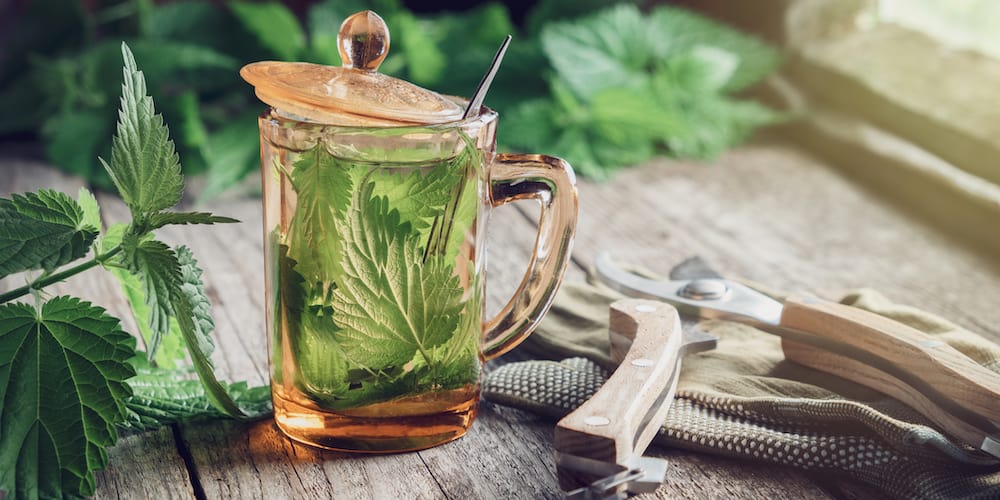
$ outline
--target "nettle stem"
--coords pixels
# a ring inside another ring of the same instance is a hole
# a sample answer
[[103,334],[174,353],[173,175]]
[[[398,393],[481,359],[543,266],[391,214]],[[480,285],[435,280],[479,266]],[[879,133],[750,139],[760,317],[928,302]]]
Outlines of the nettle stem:
[[121,252],[122,248],[119,244],[107,252],[101,255],[97,255],[91,259],[80,264],[66,269],[54,274],[42,276],[28,284],[5,293],[0,294],[0,304],[5,303],[41,289],[45,287],[65,280],[75,275],[83,272],[103,263],[105,261]]

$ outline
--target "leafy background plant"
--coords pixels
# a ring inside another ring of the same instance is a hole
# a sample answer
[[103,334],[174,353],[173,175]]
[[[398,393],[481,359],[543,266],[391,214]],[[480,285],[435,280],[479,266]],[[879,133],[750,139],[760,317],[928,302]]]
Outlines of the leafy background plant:
[[499,134],[501,149],[554,153],[569,160],[582,175],[603,179],[618,168],[643,162],[655,154],[708,160],[743,140],[755,128],[783,118],[757,103],[732,97],[775,69],[779,58],[775,50],[752,38],[688,12],[663,5],[641,13],[633,2],[541,0],[517,26],[504,4],[491,2],[465,11],[417,15],[397,0],[328,0],[310,3],[296,12],[278,2],[117,1],[86,9],[80,0],[34,0],[7,37],[7,58],[0,60],[0,137],[39,136],[52,163],[102,188],[111,188],[110,178],[89,159],[110,152],[109,138],[114,122],[111,112],[117,92],[118,42],[128,41],[153,85],[150,90],[174,133],[186,174],[208,173],[203,198],[228,189],[257,167],[256,114],[263,108],[236,72],[242,64],[263,59],[297,60],[339,65],[335,36],[341,21],[350,14],[369,7],[384,16],[392,32],[392,50],[380,70],[445,94],[470,95],[503,37],[510,32],[516,36],[486,102],[504,116]]

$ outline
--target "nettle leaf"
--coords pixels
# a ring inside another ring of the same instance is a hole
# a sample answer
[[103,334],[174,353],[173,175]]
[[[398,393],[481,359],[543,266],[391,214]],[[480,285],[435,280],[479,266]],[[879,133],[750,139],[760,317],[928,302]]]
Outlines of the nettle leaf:
[[646,80],[645,69],[652,57],[647,21],[634,5],[618,5],[586,18],[570,22],[554,23],[545,28],[541,35],[542,46],[558,76],[573,92],[576,96],[586,101],[599,91],[609,88],[630,88],[640,85]]
[[181,331],[196,371],[206,392],[206,396],[213,405],[223,413],[231,417],[244,417],[245,415],[216,377],[210,355],[215,348],[211,336],[214,326],[211,316],[211,306],[201,278],[202,271],[198,267],[193,255],[187,247],[182,246],[177,249],[177,259],[180,269],[179,288],[172,293],[172,302]]
[[712,98],[686,99],[687,108],[685,114],[692,125],[681,132],[667,139],[666,144],[674,156],[685,158],[714,158],[733,145],[743,140],[757,127],[780,122],[787,117],[756,102],[750,101],[739,101],[723,96],[710,96]]
[[[129,229],[129,225],[124,223],[115,223],[108,227],[103,236],[98,238],[95,245],[98,253],[105,253],[117,246],[121,244],[126,233]],[[106,269],[112,269],[112,267],[106,267]],[[117,259],[116,263],[121,259]]]
[[102,187],[111,189],[112,185],[104,174],[101,165],[93,159],[107,150],[107,139],[114,120],[100,109],[77,107],[73,109],[51,114],[46,117],[40,131],[45,143],[45,150],[47,158],[51,164],[81,177],[85,180]]
[[398,38],[402,52],[406,60],[406,66],[409,79],[418,84],[425,85],[434,84],[441,80],[447,65],[447,59],[435,41],[417,18],[408,12],[401,11],[394,15],[389,17],[387,21]]
[[134,58],[128,47],[123,42],[122,49],[124,60],[122,93],[117,132],[112,141],[112,152],[110,164],[101,159],[124,201],[130,208],[134,217],[146,213],[158,211],[174,206],[180,199],[183,187],[180,164],[168,131],[161,115],[155,114],[152,98],[148,96],[144,76],[138,69]]
[[81,209],[82,217],[81,221],[84,226],[99,230],[103,225],[100,214],[100,207],[94,195],[84,186],[78,189],[77,202]]
[[411,232],[409,224],[401,223],[398,210],[390,210],[387,198],[373,196],[371,183],[356,191],[347,220],[354,222],[346,227],[338,227],[343,243],[343,278],[333,294],[334,318],[340,329],[333,334],[349,358],[360,365],[375,369],[381,369],[406,363],[419,351],[426,357],[430,349],[445,342],[457,328],[462,308],[460,283],[453,271],[453,258],[431,257],[421,265],[414,265],[423,259],[422,243]]
[[248,31],[257,37],[257,41],[265,48],[281,59],[286,60],[296,60],[306,47],[306,37],[294,14],[285,6],[277,2],[258,3],[238,2],[230,2],[229,6],[233,13]]
[[228,217],[215,215],[205,212],[159,212],[149,216],[146,220],[147,227],[150,231],[168,225],[208,224],[209,225],[219,223],[236,223],[241,221]]
[[336,224],[336,220],[345,213],[351,202],[352,179],[349,165],[328,154],[321,143],[302,154],[294,162],[290,178],[298,198],[295,216],[289,229],[290,235],[289,256],[299,264],[295,268],[309,283],[328,282],[339,274],[341,253]]
[[131,234],[126,234],[122,242],[124,263],[129,272],[138,277],[142,285],[142,291],[149,313],[147,321],[151,334],[146,347],[150,357],[154,357],[163,336],[170,330],[170,319],[174,314],[172,296],[179,287],[180,266],[174,252],[165,244],[156,240],[140,238]]
[[661,94],[670,95],[681,93],[696,94],[715,94],[720,92],[731,79],[739,64],[739,59],[735,54],[718,48],[707,46],[697,46],[688,51],[679,53],[664,62],[654,73],[654,80],[658,85],[662,81]]
[[95,491],[94,471],[102,469],[107,465],[106,447],[113,445],[117,437],[115,425],[124,421],[126,413],[125,403],[132,393],[125,381],[135,373],[127,361],[134,353],[134,339],[120,329],[118,320],[107,315],[103,309],[70,297],[57,297],[44,304],[38,312],[26,304],[11,304],[0,306],[0,489],[12,493],[15,498],[51,498],[89,496]]
[[514,107],[504,118],[505,124],[498,132],[498,141],[510,148],[519,151],[540,151],[553,142],[560,129],[555,122],[556,107],[549,99],[534,99],[524,101]]
[[526,150],[537,150],[541,148],[570,162],[576,171],[591,178],[606,178],[609,172],[624,166],[638,164],[653,156],[655,142],[673,136],[676,131],[685,127],[677,121],[677,115],[664,107],[648,85],[630,89],[620,88],[608,88],[595,93],[589,102],[580,102],[573,94],[562,89],[560,82],[553,82],[553,92],[558,98],[554,104],[544,101],[530,101],[518,108],[508,122],[513,122],[513,128],[520,126],[526,127],[528,131],[520,130],[506,140],[517,140],[520,147]]
[[66,194],[51,190],[41,190],[33,193],[14,194],[11,199],[0,198],[0,277],[27,270],[38,269],[52,270],[62,265],[85,256],[98,233],[98,229],[85,221],[84,211],[78,203]]
[[637,142],[648,142],[668,136],[683,126],[674,115],[667,113],[650,86],[645,86],[635,89],[610,88],[603,90],[595,95],[589,106],[592,129],[598,137],[612,143],[631,145]]
[[211,305],[206,293],[201,279],[202,271],[198,266],[191,250],[185,246],[179,246],[176,253],[180,271],[180,295],[191,309],[197,348],[207,358],[214,350],[214,343],[210,335],[214,329],[214,322],[211,316]]
[[[439,165],[425,175],[433,180],[423,180],[429,184],[437,180],[432,176],[440,176],[444,182],[436,187],[443,203],[443,209],[438,209],[439,205],[422,206],[418,205],[411,208],[404,202],[388,198],[389,202],[404,214],[409,210],[416,210],[419,215],[421,209],[426,209],[428,216],[434,215],[433,225],[430,230],[425,249],[425,261],[431,256],[457,256],[470,228],[478,213],[479,188],[478,183],[467,181],[468,177],[477,177],[470,170],[484,166],[483,159],[473,140],[464,134],[459,134],[465,145],[455,157]],[[423,237],[424,231],[410,220],[417,220],[411,215],[403,217],[404,222],[409,222],[419,236]]]
[[453,162],[441,162],[427,173],[414,168],[405,178],[401,174],[390,169],[380,169],[373,177],[373,196],[385,196],[400,213],[405,215],[412,228],[418,232],[429,228],[435,216],[441,213],[450,200],[461,173]]
[[201,279],[202,273],[188,248],[181,246],[176,252],[161,242],[150,239],[142,239],[126,234],[123,243],[123,259],[128,270],[138,276],[143,285],[143,293],[150,311],[149,321],[151,336],[148,346],[148,357],[155,357],[161,339],[169,330],[171,317],[176,320],[192,361],[210,400],[218,409],[227,415],[235,417],[244,415],[227,393],[225,388],[216,378],[210,356],[215,347],[210,335],[215,326],[211,317],[211,307]]
[[232,118],[223,126],[209,135],[204,149],[206,160],[209,166],[207,174],[207,184],[200,195],[201,199],[208,199],[234,185],[259,166],[259,144],[246,138],[256,136],[258,128],[255,110],[251,112]]
[[[473,226],[479,213],[481,196],[479,191],[480,187],[477,182],[469,182],[462,178],[459,185],[461,189],[452,195],[458,198],[452,204],[453,209],[447,217],[448,221],[447,229],[442,239],[444,246],[442,255],[454,257],[459,255],[462,245],[466,243],[468,232]],[[481,165],[482,158],[476,158],[469,163],[467,168],[476,168],[476,165]],[[479,156],[479,151],[474,148],[469,148],[467,153]]]
[[[136,357],[131,360],[138,374],[128,381],[134,395],[127,402],[127,419],[119,425],[125,429],[140,430],[151,430],[174,422],[186,422],[223,417],[226,416],[212,404],[206,394],[204,386],[197,380],[191,379],[192,368],[166,370],[161,368],[154,368],[142,357]],[[263,418],[271,413],[271,400],[270,387],[266,385],[251,387],[245,382],[227,384],[226,389],[241,408],[245,409],[249,418]]]
[[716,48],[735,55],[738,63],[723,87],[726,92],[741,90],[755,83],[775,69],[781,61],[779,52],[761,40],[689,11],[680,8],[665,6],[657,6],[648,17],[652,32],[663,38],[670,55],[683,53],[699,46]]
[[348,378],[348,359],[342,347],[334,339],[334,335],[339,329],[330,315],[307,310],[294,320],[289,317],[289,330],[294,337],[290,344],[295,356],[298,369],[294,375],[296,384],[308,395],[328,401],[343,397],[350,389]]
[[567,159],[581,175],[602,178],[620,167],[646,161],[663,145],[674,156],[708,159],[745,138],[755,127],[776,121],[773,114],[769,117],[765,107],[728,98],[724,94],[750,85],[776,66],[777,52],[759,41],[693,13],[675,8],[657,7],[646,17],[633,5],[620,4],[582,19],[545,26],[540,38],[546,55],[557,73],[550,82],[550,101],[527,102],[513,109],[507,127],[515,123],[524,129],[500,138],[504,143],[531,150],[540,148]]
[[[150,309],[147,304],[143,284],[138,275],[117,266],[107,266],[106,268],[118,281],[131,310],[140,334],[147,347],[151,343],[153,334],[148,321]],[[177,321],[171,318],[168,333],[161,336],[159,347],[153,355],[158,367],[173,368],[186,357],[186,351]],[[128,225],[120,223],[110,226],[103,237],[97,244],[97,253],[105,253],[121,243],[124,235],[128,229]]]
[[[147,321],[150,313],[149,307],[146,303],[142,283],[138,277],[125,270],[117,268],[110,268],[111,272],[117,279],[131,309],[140,333],[147,346],[152,343],[152,331]],[[186,351],[179,325],[175,319],[171,318],[168,332],[160,336],[160,341],[157,349],[153,356],[158,367],[165,368],[174,368],[186,358]]]

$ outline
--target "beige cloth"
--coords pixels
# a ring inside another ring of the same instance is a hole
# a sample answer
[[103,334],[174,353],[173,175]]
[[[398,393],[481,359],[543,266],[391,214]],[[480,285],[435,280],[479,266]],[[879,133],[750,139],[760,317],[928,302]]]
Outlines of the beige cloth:
[[[843,481],[848,490],[859,481],[895,498],[1000,498],[1000,460],[951,441],[920,415],[899,402],[863,386],[784,360],[778,338],[744,325],[722,321],[704,321],[696,327],[719,338],[717,349],[685,358],[675,400],[654,444],[801,468]],[[556,417],[563,416],[595,393],[613,364],[608,355],[607,306],[621,295],[599,286],[566,283],[540,328],[519,349],[535,357],[549,359],[573,358],[562,362],[532,361],[506,364],[486,376],[483,395],[489,400]],[[871,289],[846,296],[842,302],[901,321],[946,342],[992,370],[1000,374],[1000,347],[943,319],[917,309],[895,304]]]

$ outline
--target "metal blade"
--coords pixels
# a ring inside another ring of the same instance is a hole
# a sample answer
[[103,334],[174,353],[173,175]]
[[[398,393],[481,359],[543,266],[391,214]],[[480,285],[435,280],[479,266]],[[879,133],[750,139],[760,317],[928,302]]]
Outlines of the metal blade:
[[598,277],[611,288],[631,296],[649,298],[665,301],[675,306],[681,313],[707,318],[729,319],[753,325],[778,325],[783,307],[781,303],[761,293],[734,281],[722,279],[709,279],[658,281],[644,278],[618,268],[606,253],[598,256],[595,262],[595,270]]
[[683,331],[681,351],[681,356],[708,351],[716,348],[718,337],[701,331],[695,328],[685,328]]
[[[1000,458],[1000,435],[996,436],[987,436],[984,440],[980,446],[980,449],[996,457]],[[1000,427],[995,423],[991,423],[995,427]]]
[[[666,460],[660,458],[639,456],[630,460],[627,467],[617,465],[618,471],[601,478],[586,486],[565,493],[564,498],[578,500],[595,500],[622,499],[627,498],[629,494],[648,493],[654,492],[665,481],[668,464]],[[562,455],[560,463],[565,464],[578,462],[585,463],[593,460],[572,455]]]

